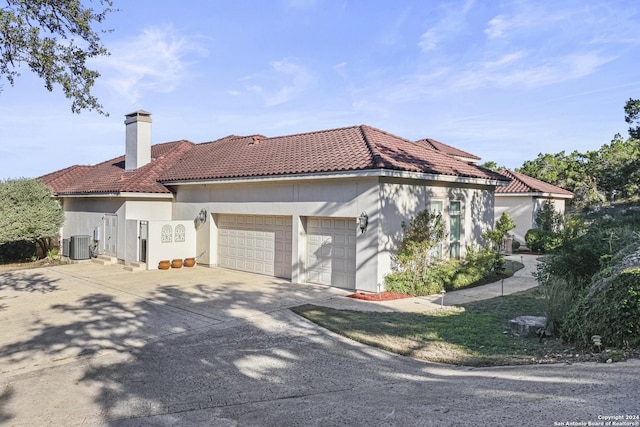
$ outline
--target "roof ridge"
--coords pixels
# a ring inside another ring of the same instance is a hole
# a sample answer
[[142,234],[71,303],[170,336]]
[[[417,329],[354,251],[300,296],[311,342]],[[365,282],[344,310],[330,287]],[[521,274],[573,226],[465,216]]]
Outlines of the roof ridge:
[[294,134],[280,135],[271,137],[267,137],[264,139],[290,138],[309,135],[329,133],[330,132],[341,131],[351,129],[358,129],[361,125],[351,125],[353,126],[348,126],[336,128],[320,130],[313,131],[307,132],[302,132]]
[[[456,147],[432,138],[426,137],[428,138],[423,138],[416,141],[418,143],[425,142],[429,145],[431,149],[438,151],[451,156],[460,156],[480,160],[481,158],[474,154]],[[447,152],[437,147],[438,144],[445,147],[452,152]]]
[[371,143],[367,137],[365,132],[364,131],[364,125],[360,125],[359,127],[358,125],[358,130],[363,139],[365,146],[366,147],[369,154],[371,164],[375,167],[379,167],[378,164],[380,159],[374,151]]
[[[505,168],[498,172],[502,175],[509,177],[512,181],[516,181],[530,190],[530,192],[551,193],[573,195],[572,192],[561,187],[539,179],[529,176],[528,175]],[[511,184],[503,189],[501,192],[507,192]]]

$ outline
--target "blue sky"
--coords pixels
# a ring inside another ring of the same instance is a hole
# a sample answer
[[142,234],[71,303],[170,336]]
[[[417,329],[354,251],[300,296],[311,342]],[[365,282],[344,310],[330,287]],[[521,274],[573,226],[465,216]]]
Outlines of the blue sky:
[[253,0],[217,1],[113,0],[119,11],[110,15],[103,28],[114,30],[102,37],[112,55],[90,64],[102,73],[93,90],[111,116],[107,117],[89,111],[74,115],[59,89],[49,94],[38,79],[25,69],[13,88],[4,81],[0,99],[0,178],[34,177],[75,164],[93,164],[124,154],[124,114],[140,109],[152,112],[154,143],[185,139],[195,142],[211,141],[230,134],[275,136],[362,124],[367,124],[411,140],[431,137],[514,169],[541,153],[596,150],[619,133],[628,136],[622,107],[628,98],[640,98],[640,3],[632,1],[493,1]]

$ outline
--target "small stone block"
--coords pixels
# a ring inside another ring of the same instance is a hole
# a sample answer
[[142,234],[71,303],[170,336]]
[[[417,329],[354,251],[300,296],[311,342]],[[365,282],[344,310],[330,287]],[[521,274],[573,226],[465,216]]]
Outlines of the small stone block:
[[510,320],[509,323],[512,333],[516,335],[524,337],[531,336],[538,336],[538,331],[546,329],[546,318],[538,316],[520,316]]

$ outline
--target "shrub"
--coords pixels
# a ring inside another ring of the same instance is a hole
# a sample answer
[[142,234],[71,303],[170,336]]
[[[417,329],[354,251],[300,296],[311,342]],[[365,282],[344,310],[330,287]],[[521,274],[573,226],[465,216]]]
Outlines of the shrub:
[[567,315],[562,326],[562,335],[564,339],[583,348],[591,347],[591,336],[596,335],[601,335],[605,345],[619,348],[628,347],[637,348],[640,344],[640,268],[626,270],[612,277],[601,280],[591,288],[585,290],[579,300]]
[[510,230],[516,228],[516,225],[512,218],[505,211],[496,222],[494,229],[485,231],[482,235],[483,239],[484,239],[490,242],[490,246],[493,251],[497,252],[501,250],[503,245],[503,240],[508,234]]
[[49,260],[54,260],[58,258],[58,249],[56,248],[52,248],[47,251],[47,256],[45,257]]
[[537,252],[541,251],[543,247],[542,243],[541,234],[541,230],[537,229],[529,229],[525,235],[525,241],[528,248],[532,251]]
[[28,260],[36,255],[36,244],[33,242],[25,240],[20,240],[16,241],[8,242],[0,245],[0,262],[16,262]]
[[514,239],[512,242],[512,252],[514,253],[518,252],[521,245],[522,244],[518,241]]
[[404,235],[397,253],[394,257],[394,272],[385,277],[385,286],[387,290],[415,295],[428,295],[438,286],[439,279],[431,277],[433,270],[432,250],[446,235],[444,222],[441,213],[424,210],[410,221],[409,225],[402,225]]

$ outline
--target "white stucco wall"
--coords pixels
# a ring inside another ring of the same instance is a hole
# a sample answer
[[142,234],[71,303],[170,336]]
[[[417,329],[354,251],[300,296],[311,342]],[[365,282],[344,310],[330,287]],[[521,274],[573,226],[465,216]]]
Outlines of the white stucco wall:
[[74,198],[66,198],[63,203],[63,207],[65,216],[65,221],[62,228],[63,237],[67,238],[73,235],[93,235],[93,230],[97,227],[103,227],[103,218],[105,213],[116,214],[123,213],[124,201],[116,199]]
[[525,242],[525,235],[527,231],[535,226],[533,209],[534,207],[534,201],[532,195],[502,195],[497,192],[495,199],[495,213],[494,224],[500,217],[505,212],[513,219],[516,225],[515,229],[511,231],[515,238],[521,243]]
[[[430,181],[370,178],[331,179],[308,181],[290,181],[286,182],[198,185],[185,185],[176,187],[176,201],[173,206],[173,219],[192,220],[204,209],[211,215],[224,214],[259,215],[282,215],[292,217],[293,237],[292,282],[306,282],[303,269],[306,244],[304,228],[308,217],[356,218],[364,211],[370,217],[367,233],[356,231],[356,289],[376,291],[386,275],[391,271],[391,254],[396,248],[402,233],[402,220],[407,221],[425,207],[425,201],[434,198],[443,201],[447,213],[449,200],[457,200],[461,202],[463,221],[461,240],[461,255],[471,243],[480,243],[480,234],[493,224],[493,191],[486,187],[463,184],[446,184]],[[198,232],[198,242],[199,262],[214,265],[217,261],[217,233],[214,215],[208,223],[208,228]],[[206,250],[206,254],[200,254],[200,250]]]
[[[369,216],[369,232],[357,235],[356,248],[357,289],[375,290],[377,285],[376,248],[374,243],[379,227],[377,195],[377,178],[363,178],[361,179],[337,179],[306,181],[290,181],[284,182],[228,184],[181,186],[177,188],[173,212],[174,219],[193,220],[203,208],[211,215],[224,214],[257,215],[282,215],[291,217],[293,225],[293,239],[292,282],[304,282],[303,258],[306,242],[304,238],[304,225],[307,217],[357,218],[364,210]],[[206,254],[201,255],[199,262],[215,265],[217,261],[217,231],[214,218],[210,218],[208,231],[204,231],[204,238],[209,240]],[[200,248],[201,242],[196,244]]]
[[556,211],[564,215],[566,199],[562,198],[545,196],[539,196],[532,194],[503,194],[497,193],[495,199],[495,211],[494,224],[505,211],[516,222],[516,228],[511,232],[520,243],[525,243],[525,235],[528,230],[536,227],[535,220],[537,213],[542,207],[547,200],[551,200]]
[[[176,221],[159,220],[148,222],[148,258],[147,269],[151,270],[158,269],[158,265],[161,260],[165,260],[182,259],[190,257],[196,257],[196,232],[193,221]],[[164,226],[170,226],[172,233],[171,242],[162,242],[162,232]],[[175,234],[178,225],[184,226],[185,234],[185,238],[183,242],[176,241]]]
[[464,257],[467,249],[471,245],[482,245],[481,234],[492,226],[494,213],[493,196],[493,191],[487,188],[474,185],[433,182],[392,180],[388,179],[382,181],[380,185],[380,211],[383,224],[379,234],[378,255],[378,280],[383,281],[385,275],[391,271],[392,265],[392,255],[396,251],[403,236],[402,223],[408,224],[415,215],[426,208],[433,201],[441,201],[443,208],[443,218],[447,227],[447,234],[443,248],[443,254],[448,254],[449,248],[449,209],[451,201],[459,201],[461,206],[460,256]]
[[[69,197],[63,199],[63,208],[65,212],[65,220],[62,230],[62,238],[68,238],[73,235],[88,235],[92,236],[95,229],[100,227],[100,237],[104,240],[105,230],[105,214],[113,214],[117,216],[118,220],[116,248],[116,257],[121,260],[130,260],[133,252],[131,245],[137,243],[137,227],[129,228],[125,225],[127,220],[171,220],[171,200],[131,199],[126,199],[122,197]],[[104,242],[100,242],[99,248],[102,253],[104,249]],[[134,235],[130,235],[132,231],[134,229]]]

